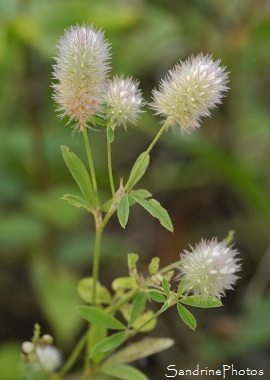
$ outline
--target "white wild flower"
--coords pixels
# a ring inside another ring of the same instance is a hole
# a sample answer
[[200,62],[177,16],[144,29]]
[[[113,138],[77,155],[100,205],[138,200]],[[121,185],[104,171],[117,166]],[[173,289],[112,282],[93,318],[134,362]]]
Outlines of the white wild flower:
[[218,242],[216,238],[209,241],[202,240],[193,248],[192,246],[190,252],[185,250],[181,257],[181,263],[179,268],[180,272],[179,278],[185,280],[184,293],[203,297],[201,298],[206,299],[210,296],[215,297],[220,299],[224,294],[226,289],[231,289],[237,278],[236,273],[240,270],[241,266],[238,258],[235,257],[240,253],[231,246],[227,246],[225,241]]
[[44,347],[41,346],[36,348],[36,354],[38,358],[38,362],[42,370],[48,373],[54,372],[55,370],[59,368],[62,362],[62,358],[60,353],[56,347],[49,345],[48,345]]
[[200,54],[195,57],[191,56],[185,61],[177,64],[160,83],[159,90],[153,90],[153,101],[150,106],[155,110],[157,114],[163,117],[168,127],[174,127],[179,125],[183,131],[190,132],[199,127],[201,117],[210,115],[210,110],[220,103],[225,91],[227,91],[228,75],[224,67],[220,66],[220,60],[213,61],[212,56]]
[[126,124],[131,123],[136,123],[139,113],[141,113],[141,106],[143,105],[143,101],[141,92],[138,87],[139,86],[139,82],[130,77],[125,78],[122,76],[114,76],[110,82],[105,96],[105,116],[113,127],[123,125],[126,129]]
[[54,69],[53,76],[58,82],[53,84],[54,92],[53,96],[55,100],[59,105],[58,109],[61,113],[62,117],[67,116],[72,120],[76,121],[76,127],[81,130],[86,126],[87,118],[99,113],[101,111],[104,94],[107,87],[110,55],[109,50],[109,44],[104,38],[104,33],[96,30],[91,26],[73,26],[65,30],[64,36],[60,40],[58,46],[58,55],[55,57],[56,63],[53,67]]

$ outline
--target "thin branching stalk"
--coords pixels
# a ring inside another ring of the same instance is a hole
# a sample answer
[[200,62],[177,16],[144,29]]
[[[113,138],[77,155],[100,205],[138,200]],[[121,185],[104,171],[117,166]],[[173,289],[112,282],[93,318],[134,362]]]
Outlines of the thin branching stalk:
[[85,126],[83,129],[83,134],[84,140],[87,156],[90,172],[92,184],[94,192],[96,205],[96,208],[98,208],[98,191],[96,178],[94,164],[91,151],[89,139],[88,138],[87,129]]
[[114,198],[115,193],[115,189],[113,177],[112,164],[111,146],[111,142],[108,137],[108,132],[111,127],[108,123],[107,130],[107,152],[108,168],[109,178],[112,195],[112,198]]

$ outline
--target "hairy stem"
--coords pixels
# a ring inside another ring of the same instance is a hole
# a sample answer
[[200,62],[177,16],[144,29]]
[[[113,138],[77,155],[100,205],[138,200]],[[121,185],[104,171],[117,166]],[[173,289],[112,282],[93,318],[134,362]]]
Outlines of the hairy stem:
[[115,194],[115,188],[113,179],[112,166],[111,146],[111,143],[108,136],[109,131],[111,127],[108,124],[107,129],[107,153],[108,165],[108,169],[110,184],[112,195],[113,198]]
[[92,184],[93,186],[95,199],[97,209],[98,207],[98,193],[96,177],[95,172],[94,164],[92,156],[91,150],[86,127],[84,127],[82,131],[83,131],[83,134],[84,140],[87,156],[90,172]]
[[93,285],[92,300],[92,304],[94,307],[96,300],[96,291],[98,278],[99,272],[100,254],[101,242],[103,230],[103,228],[98,226],[96,228],[95,246],[94,250],[93,267],[92,278],[93,276]]

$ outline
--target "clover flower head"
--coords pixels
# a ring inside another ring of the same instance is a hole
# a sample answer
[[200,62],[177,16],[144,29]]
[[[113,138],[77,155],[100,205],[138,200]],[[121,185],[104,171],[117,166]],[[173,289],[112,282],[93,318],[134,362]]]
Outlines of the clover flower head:
[[141,107],[143,104],[143,100],[141,92],[138,87],[139,86],[139,82],[130,77],[125,78],[122,76],[114,76],[110,82],[105,96],[106,113],[105,117],[110,121],[112,127],[123,125],[126,129],[126,123],[136,123],[139,113],[141,113]]
[[159,90],[153,90],[153,101],[150,106],[156,111],[156,114],[163,116],[168,127],[174,127],[179,125],[183,131],[190,132],[200,126],[201,117],[206,116],[210,116],[210,110],[220,103],[225,91],[227,91],[228,75],[224,67],[220,66],[220,60],[213,61],[212,56],[200,54],[195,57],[191,56],[184,62],[180,61],[168,74],[160,83]]
[[58,82],[53,84],[54,92],[53,96],[55,100],[59,105],[58,109],[63,117],[67,115],[71,120],[75,120],[77,129],[83,129],[86,125],[87,118],[99,113],[101,111],[104,94],[107,87],[110,55],[109,50],[109,44],[104,38],[104,32],[95,30],[92,26],[80,26],[76,25],[66,29],[64,35],[60,40],[58,46],[58,55],[55,57],[56,63],[53,67],[54,69],[53,76]]
[[211,296],[220,299],[224,294],[226,289],[231,289],[237,278],[236,273],[240,270],[241,266],[238,258],[236,258],[239,252],[231,246],[227,246],[225,241],[218,242],[216,238],[209,241],[203,240],[193,248],[192,246],[190,252],[185,250],[181,256],[180,273],[179,278],[185,280],[184,293],[188,294],[192,294],[196,296],[202,296],[203,300]]
[[54,372],[55,370],[59,368],[62,362],[62,357],[60,353],[56,347],[49,345],[48,345],[44,347],[37,347],[36,350],[36,354],[38,358],[38,362],[41,367],[41,369],[48,373]]

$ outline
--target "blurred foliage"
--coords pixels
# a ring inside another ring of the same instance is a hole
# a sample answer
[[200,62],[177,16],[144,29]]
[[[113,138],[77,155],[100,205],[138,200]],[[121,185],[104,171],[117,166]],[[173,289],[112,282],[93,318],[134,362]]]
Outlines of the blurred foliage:
[[[159,326],[164,335],[176,338],[176,347],[146,363],[137,363],[153,378],[160,378],[168,364],[174,361],[180,369],[204,360],[208,366],[229,361],[241,366],[269,368],[269,347],[270,337],[269,314],[269,269],[270,181],[268,166],[270,147],[269,73],[270,51],[270,6],[268,0],[201,0],[179,1],[145,0],[11,0],[0,2],[0,109],[1,117],[0,140],[0,248],[1,323],[0,336],[0,373],[4,380],[17,380],[20,341],[30,338],[33,324],[38,321],[46,332],[53,334],[64,355],[68,354],[81,326],[74,307],[77,302],[76,283],[83,276],[91,274],[91,258],[93,246],[93,224],[84,213],[61,200],[62,194],[73,193],[74,185],[61,157],[60,144],[69,145],[73,151],[80,153],[83,138],[78,134],[71,136],[71,129],[56,117],[51,96],[51,69],[56,42],[66,28],[73,24],[85,22],[104,29],[112,47],[113,72],[128,74],[139,78],[146,100],[150,101],[152,89],[178,59],[185,60],[189,54],[210,53],[216,59],[220,58],[230,72],[230,90],[223,106],[213,113],[213,117],[204,120],[202,128],[191,135],[168,131],[151,156],[151,171],[141,182],[169,209],[176,231],[172,236],[137,207],[132,208],[131,219],[124,233],[112,220],[105,237],[100,282],[109,287],[114,277],[126,275],[124,262],[128,251],[140,252],[146,264],[152,256],[160,256],[162,265],[175,261],[182,249],[204,237],[225,237],[230,229],[236,230],[236,244],[242,254],[243,268],[237,291],[224,300],[225,309],[198,314],[199,328],[195,334],[177,325],[177,317],[170,313]],[[129,127],[128,132],[117,130],[113,150],[114,165],[118,175],[126,177],[137,155],[145,149],[158,128],[159,120],[149,112],[143,115],[138,127]],[[92,134],[100,189],[106,196],[109,191],[106,164],[105,129]],[[64,321],[61,317],[63,309],[66,317]],[[148,269],[141,266],[142,273]]]

